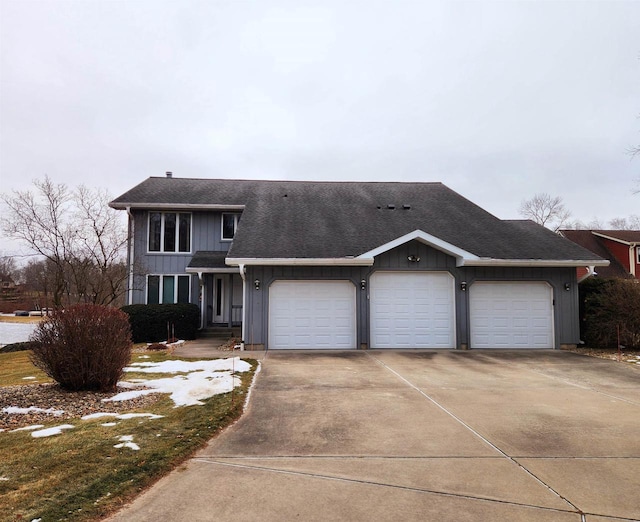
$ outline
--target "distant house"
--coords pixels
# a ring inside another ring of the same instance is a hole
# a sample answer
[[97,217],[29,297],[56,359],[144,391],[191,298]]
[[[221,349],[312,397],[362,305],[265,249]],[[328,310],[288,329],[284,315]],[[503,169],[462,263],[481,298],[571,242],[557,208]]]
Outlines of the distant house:
[[579,342],[577,267],[609,265],[603,258],[530,221],[502,221],[440,183],[315,182],[177,178],[169,175],[149,178],[111,202],[111,207],[129,212],[129,304],[191,302],[201,307],[201,327],[242,325],[242,341],[248,349],[557,348]]
[[561,230],[560,234],[573,242],[610,261],[609,266],[593,267],[578,267],[578,282],[594,274],[604,278],[631,278],[640,279],[640,230],[631,231],[627,230]]

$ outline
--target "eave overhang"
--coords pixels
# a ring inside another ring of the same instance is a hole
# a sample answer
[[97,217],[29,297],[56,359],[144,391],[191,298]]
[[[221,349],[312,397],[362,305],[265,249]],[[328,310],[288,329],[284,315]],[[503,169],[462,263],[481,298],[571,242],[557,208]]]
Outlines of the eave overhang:
[[240,270],[239,267],[211,268],[213,267],[188,267],[184,270],[188,273],[199,273],[197,274],[206,273],[239,273]]
[[373,265],[374,259],[361,259],[358,257],[347,257],[343,258],[226,258],[225,263],[230,266],[241,266],[239,265],[253,266],[257,265],[264,266],[369,266]]
[[628,241],[618,238],[614,237],[604,234],[598,232],[592,231],[592,234],[596,236],[616,242],[622,244],[632,247],[634,247],[638,245],[638,241]]
[[129,203],[113,202],[113,201],[108,204],[112,208],[120,210],[124,210],[128,208],[132,209],[149,210],[187,210],[192,211],[196,210],[211,211],[243,211],[246,205],[213,204],[209,204],[161,203]]
[[480,259],[464,261],[456,266],[502,266],[525,267],[584,267],[607,266],[611,263],[607,260],[559,260],[515,259],[506,259],[478,258]]

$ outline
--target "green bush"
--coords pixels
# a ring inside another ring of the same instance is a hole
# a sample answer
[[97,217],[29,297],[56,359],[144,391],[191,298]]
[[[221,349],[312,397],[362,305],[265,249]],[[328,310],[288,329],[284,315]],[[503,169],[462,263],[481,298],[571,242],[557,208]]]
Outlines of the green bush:
[[616,279],[596,280],[581,288],[582,319],[584,340],[590,347],[617,347],[619,335],[620,344],[628,348],[640,348],[640,283],[635,280],[620,280]]
[[200,322],[200,310],[198,306],[193,304],[161,304],[159,305],[130,305],[121,308],[129,317],[132,332],[133,342],[152,342],[165,341],[172,337],[185,340],[191,340],[196,338]]
[[99,305],[81,304],[65,309],[58,310],[38,324],[30,340],[34,342],[31,358],[34,365],[58,382],[63,388],[74,391],[79,390],[115,391],[118,381],[121,377],[125,366],[129,363],[131,355],[131,332],[127,315],[118,309]]

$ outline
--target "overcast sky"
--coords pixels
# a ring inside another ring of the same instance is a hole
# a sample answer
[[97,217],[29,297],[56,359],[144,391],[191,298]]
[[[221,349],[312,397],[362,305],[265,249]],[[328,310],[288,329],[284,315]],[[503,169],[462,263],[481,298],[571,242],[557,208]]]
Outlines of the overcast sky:
[[143,180],[171,169],[176,177],[386,181],[441,181],[502,219],[516,219],[521,201],[543,191],[562,197],[576,219],[586,222],[640,214],[640,195],[631,194],[640,175],[640,157],[632,159],[627,150],[640,144],[640,1],[505,1],[501,2],[355,1],[208,1],[0,0],[0,132],[0,191],[28,188],[32,180],[49,175],[55,182],[108,188],[114,198]]

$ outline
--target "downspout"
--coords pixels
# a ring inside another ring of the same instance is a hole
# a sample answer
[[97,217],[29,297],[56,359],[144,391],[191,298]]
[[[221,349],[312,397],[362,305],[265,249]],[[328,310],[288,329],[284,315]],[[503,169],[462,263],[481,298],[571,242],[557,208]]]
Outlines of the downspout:
[[135,235],[135,222],[131,211],[131,207],[127,205],[126,210],[128,216],[129,222],[128,233],[129,231],[128,244],[128,248],[129,258],[128,262],[129,268],[127,294],[127,304],[132,306],[133,302],[134,266],[134,261],[135,257],[134,253]]
[[243,299],[242,314],[241,337],[241,351],[245,351],[245,343],[246,321],[246,306],[247,302],[246,297],[246,269],[244,264],[240,264],[239,269],[243,284],[242,285],[242,295]]
[[198,272],[199,294],[199,302],[201,313],[200,325],[199,330],[203,330],[205,325],[205,321],[204,298],[204,289],[203,272]]

